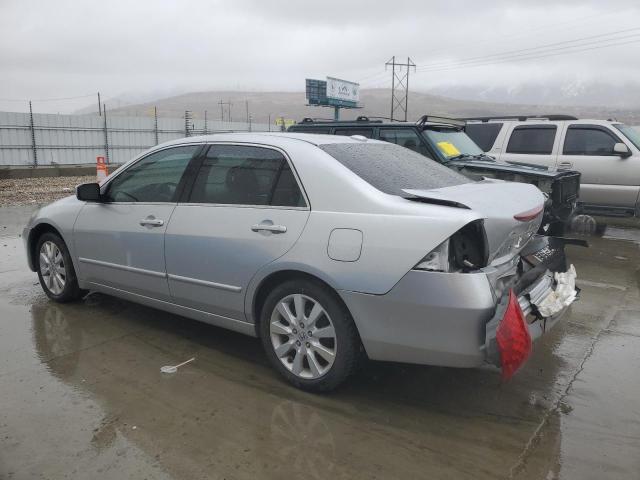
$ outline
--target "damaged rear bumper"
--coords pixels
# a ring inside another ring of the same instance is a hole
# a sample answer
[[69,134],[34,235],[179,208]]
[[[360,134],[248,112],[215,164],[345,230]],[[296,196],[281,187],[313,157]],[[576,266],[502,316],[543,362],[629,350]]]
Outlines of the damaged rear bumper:
[[563,245],[554,246],[552,240],[547,237],[535,237],[525,251],[505,264],[467,273],[448,273],[411,270],[385,295],[377,295],[342,290],[338,292],[352,315],[368,356],[373,360],[390,361],[453,367],[477,367],[489,362],[500,365],[500,356],[495,343],[495,332],[504,314],[509,292],[514,291],[528,320],[534,320],[526,325],[530,336],[534,340],[549,330],[559,319],[567,308],[563,307],[557,312],[540,320],[535,317],[540,302],[548,297],[545,276],[553,278],[551,290],[557,292],[554,273],[567,271]]
[[[486,326],[485,351],[487,362],[502,368],[504,373],[505,359],[513,354],[510,350],[512,346],[507,342],[501,344],[499,340],[500,332],[513,316],[520,316],[523,320],[521,327],[514,323],[510,327],[512,335],[527,337],[529,342],[535,341],[553,328],[563,316],[571,304],[578,298],[579,290],[576,286],[576,271],[572,264],[567,269],[563,245],[557,243],[552,247],[547,240],[541,255],[536,253],[523,257],[523,263],[529,270],[513,280],[511,287],[503,291],[493,316]],[[517,369],[527,358],[528,352],[518,359]],[[511,296],[518,300],[509,302]],[[513,332],[513,328],[522,332]]]

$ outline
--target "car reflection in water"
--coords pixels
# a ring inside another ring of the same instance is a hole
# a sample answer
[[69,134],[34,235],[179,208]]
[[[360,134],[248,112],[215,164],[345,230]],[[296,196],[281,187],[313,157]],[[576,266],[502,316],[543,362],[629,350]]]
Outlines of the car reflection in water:
[[[517,390],[510,383],[496,390],[495,372],[381,364],[373,364],[352,386],[327,397],[309,396],[287,386],[270,370],[256,340],[95,293],[84,300],[82,305],[34,304],[31,311],[37,353],[55,377],[99,403],[102,411],[91,441],[92,448],[102,452],[122,436],[160,464],[169,473],[183,479],[206,472],[232,476],[241,473],[248,478],[280,478],[291,474],[313,479],[343,479],[398,472],[407,478],[420,472],[453,473],[467,470],[467,462],[483,465],[485,473],[511,469],[512,474],[526,477],[556,478],[560,471],[561,414],[554,410],[550,414],[540,405],[544,400],[530,397],[531,386]],[[158,369],[175,350],[188,351],[197,355],[196,365],[171,376],[163,376]],[[517,435],[523,446],[531,436],[530,451],[519,456],[519,446],[504,446],[504,435]],[[557,372],[555,367],[536,373],[538,388],[541,375],[547,387],[554,384]],[[113,340],[99,338],[109,322],[132,333],[118,337],[118,331],[110,331]],[[545,425],[536,436],[534,427],[541,418]],[[555,342],[545,342],[543,349],[554,350]],[[514,425],[520,416],[527,419],[520,427]],[[561,328],[553,336],[563,337]],[[523,382],[531,382],[525,371]]]

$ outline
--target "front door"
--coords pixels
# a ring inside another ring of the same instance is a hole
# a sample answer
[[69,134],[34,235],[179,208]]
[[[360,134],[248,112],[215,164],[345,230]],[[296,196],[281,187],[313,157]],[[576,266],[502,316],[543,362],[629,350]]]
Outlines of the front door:
[[164,257],[164,235],[175,206],[182,178],[191,159],[202,146],[191,145],[169,148],[153,153],[136,162],[103,186],[103,202],[89,202],[84,205],[74,225],[74,240],[79,262],[79,275],[86,281],[99,286],[104,286],[163,300],[170,300]]
[[280,151],[266,147],[243,145],[213,144],[203,160],[188,198],[177,206],[168,225],[165,240],[165,250],[169,287],[175,303],[236,320],[245,320],[244,299],[247,286],[258,269],[285,254],[294,244],[301,234],[309,214],[308,205],[288,161]]

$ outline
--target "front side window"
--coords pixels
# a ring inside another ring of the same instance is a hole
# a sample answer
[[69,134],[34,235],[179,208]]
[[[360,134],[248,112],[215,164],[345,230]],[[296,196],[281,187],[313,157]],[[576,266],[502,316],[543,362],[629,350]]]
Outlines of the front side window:
[[487,152],[491,150],[504,123],[496,123],[492,122],[490,123],[471,123],[466,125],[465,130],[467,134],[483,151]]
[[147,156],[122,172],[109,183],[105,195],[106,200],[110,202],[175,202],[178,186],[190,160],[199,149],[201,145],[192,145],[165,149]]
[[250,146],[228,145],[212,145],[209,150],[197,175],[190,197],[189,202],[198,203],[249,205],[267,205],[291,207],[302,207],[306,205],[303,196],[287,161],[281,153],[272,149]]
[[627,125],[623,124],[614,124],[613,126],[618,130],[630,141],[631,141],[636,148],[640,149],[640,132],[637,127],[631,127]]
[[519,126],[514,129],[512,133],[507,146],[506,153],[527,154],[550,154],[552,153],[557,127],[554,125],[540,125],[530,126]]
[[427,155],[426,149],[417,132],[410,128],[406,128],[404,129],[381,129],[379,135],[380,140],[395,144],[407,148],[423,155]]
[[563,150],[563,154],[568,155],[585,155],[604,156],[613,154],[613,147],[619,141],[613,135],[599,128],[588,127],[584,126],[570,126],[567,130]]

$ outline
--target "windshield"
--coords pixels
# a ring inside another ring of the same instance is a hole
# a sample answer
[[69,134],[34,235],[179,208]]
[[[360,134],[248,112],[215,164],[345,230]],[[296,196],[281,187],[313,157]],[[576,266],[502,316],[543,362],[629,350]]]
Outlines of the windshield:
[[633,127],[622,124],[614,124],[614,127],[620,131],[627,139],[633,143],[636,148],[640,149],[640,132],[637,127]]
[[484,153],[477,145],[464,131],[451,128],[443,128],[431,127],[424,130],[423,133],[426,138],[443,157],[445,159],[451,159],[463,155],[476,156]]
[[471,182],[468,178],[426,157],[406,148],[392,144],[378,143],[337,143],[321,145],[319,147],[364,180],[382,192],[393,195],[406,196],[402,189],[430,189],[457,185]]

